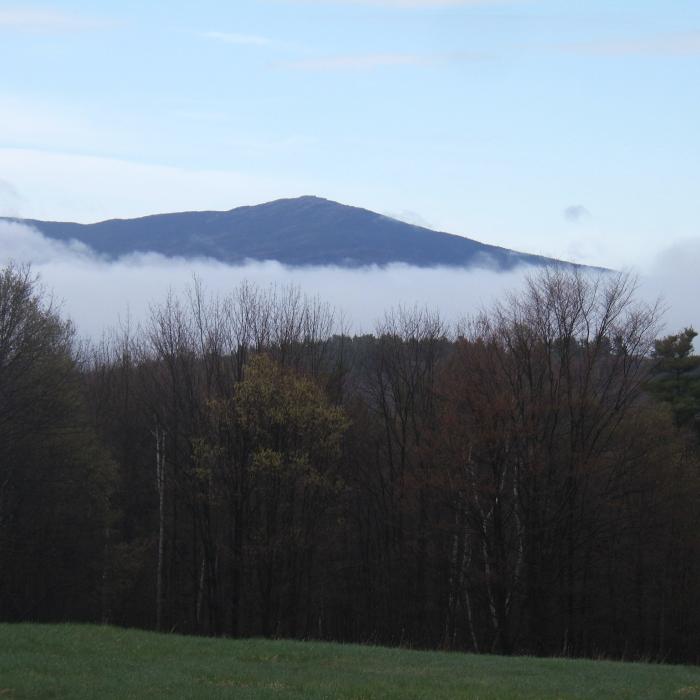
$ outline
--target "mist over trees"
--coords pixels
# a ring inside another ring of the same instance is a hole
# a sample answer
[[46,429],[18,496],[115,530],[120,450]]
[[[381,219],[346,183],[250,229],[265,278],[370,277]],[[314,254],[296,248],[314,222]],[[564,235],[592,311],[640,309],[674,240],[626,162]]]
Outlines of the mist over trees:
[[7,267],[0,277],[0,618],[9,621],[85,620],[205,635],[298,637],[490,652],[603,656],[699,661],[700,636],[700,359],[692,352],[693,329],[660,338],[658,309],[636,301],[633,280],[623,275],[594,277],[550,268],[532,277],[523,293],[452,329],[434,311],[398,308],[388,312],[371,335],[349,337],[330,307],[291,288],[238,287],[227,297],[209,298],[198,281],[184,297],[170,296],[152,309],[150,322],[141,328],[124,327],[95,347],[82,347],[27,268]]

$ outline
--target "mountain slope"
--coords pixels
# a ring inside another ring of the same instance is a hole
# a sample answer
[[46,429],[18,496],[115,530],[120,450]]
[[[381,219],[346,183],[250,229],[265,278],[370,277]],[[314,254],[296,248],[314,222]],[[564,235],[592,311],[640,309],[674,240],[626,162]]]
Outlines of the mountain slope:
[[485,244],[470,239],[409,224],[363,209],[344,205],[321,198],[308,196],[294,199],[283,199],[260,205],[242,207],[227,211],[189,212],[153,215],[135,219],[117,219],[91,224],[21,220],[51,238],[63,240],[76,239],[85,243],[98,252],[113,258],[135,252],[157,252],[167,256],[208,257],[230,263],[248,260],[276,260],[287,265],[335,265],[350,267],[398,262],[421,266],[493,266],[499,269],[509,269],[521,263],[537,265],[550,264],[557,261]]

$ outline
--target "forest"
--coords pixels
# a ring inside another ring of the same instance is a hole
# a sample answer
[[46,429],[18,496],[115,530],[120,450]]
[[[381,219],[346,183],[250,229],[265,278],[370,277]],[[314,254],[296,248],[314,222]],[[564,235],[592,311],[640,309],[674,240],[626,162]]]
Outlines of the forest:
[[590,275],[558,267],[532,273],[523,289],[453,328],[434,310],[415,308],[389,309],[372,334],[351,335],[334,309],[294,288],[263,288],[244,283],[225,297],[210,297],[201,281],[152,305],[149,322],[135,328],[126,323],[99,342],[85,342],[27,266],[0,269],[0,621],[84,621],[211,636],[317,639],[475,652],[700,662],[700,358],[693,352],[694,329],[662,335],[662,308],[639,301],[633,277],[625,274]]

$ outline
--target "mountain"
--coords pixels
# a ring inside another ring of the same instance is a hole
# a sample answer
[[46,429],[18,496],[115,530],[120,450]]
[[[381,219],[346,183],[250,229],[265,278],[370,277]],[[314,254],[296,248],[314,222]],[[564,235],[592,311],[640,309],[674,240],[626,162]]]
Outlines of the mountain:
[[346,267],[386,264],[396,262],[419,266],[495,267],[499,269],[510,269],[521,263],[539,265],[564,263],[481,243],[471,239],[410,224],[360,208],[348,206],[313,196],[283,199],[255,206],[245,206],[226,211],[204,211],[152,215],[134,219],[116,219],[90,224],[28,220],[18,220],[34,227],[50,238],[64,240],[77,239],[110,258],[136,252],[156,252],[167,256],[206,257],[230,263],[240,263],[246,260],[275,260],[288,265],[336,265]]

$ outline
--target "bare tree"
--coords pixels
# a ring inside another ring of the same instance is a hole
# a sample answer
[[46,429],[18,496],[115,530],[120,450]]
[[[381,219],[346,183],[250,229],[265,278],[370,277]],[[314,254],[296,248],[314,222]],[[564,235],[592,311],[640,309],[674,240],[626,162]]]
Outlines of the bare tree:
[[480,545],[483,589],[491,614],[495,649],[508,652],[513,648],[517,612],[526,614],[531,633],[545,643],[553,620],[563,652],[574,651],[583,595],[578,581],[589,563],[593,540],[602,535],[594,504],[620,488],[623,466],[615,452],[623,423],[632,419],[640,399],[658,323],[658,309],[634,301],[635,280],[625,275],[594,277],[561,269],[548,269],[530,279],[524,292],[474,321],[459,348],[452,371],[464,379],[449,379],[450,410],[457,410],[466,424],[452,450],[460,476],[461,508],[470,524],[457,550],[467,552],[474,537]]

